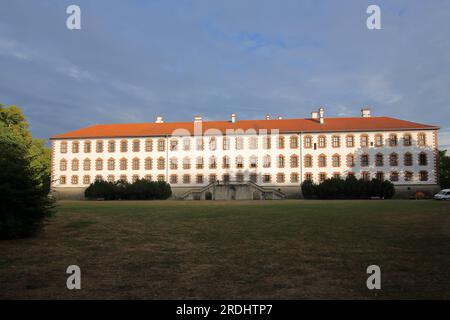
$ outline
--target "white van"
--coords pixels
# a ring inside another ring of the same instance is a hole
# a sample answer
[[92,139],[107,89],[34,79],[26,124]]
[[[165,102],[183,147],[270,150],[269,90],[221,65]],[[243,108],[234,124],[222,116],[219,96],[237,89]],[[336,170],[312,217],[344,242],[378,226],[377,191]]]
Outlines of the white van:
[[433,198],[436,200],[450,200],[450,189],[444,189],[439,192],[440,193],[435,194]]

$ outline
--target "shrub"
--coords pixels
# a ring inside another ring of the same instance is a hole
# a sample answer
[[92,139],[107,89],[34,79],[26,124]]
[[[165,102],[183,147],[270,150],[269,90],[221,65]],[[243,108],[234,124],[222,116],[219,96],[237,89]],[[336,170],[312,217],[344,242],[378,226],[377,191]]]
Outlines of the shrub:
[[303,181],[302,188],[303,197],[307,199],[319,198],[322,199],[365,199],[373,197],[378,197],[386,199],[391,199],[395,192],[394,185],[389,181],[382,181],[375,179],[368,181],[361,179],[357,180],[354,176],[348,176],[345,180],[338,178],[327,179],[318,185],[310,181]]
[[121,181],[115,182],[117,183],[102,181],[97,181],[91,184],[85,191],[85,198],[90,199],[121,200],[147,200],[166,199],[170,197],[172,193],[170,185],[165,182],[155,182],[142,179],[138,179],[134,183],[130,183]]

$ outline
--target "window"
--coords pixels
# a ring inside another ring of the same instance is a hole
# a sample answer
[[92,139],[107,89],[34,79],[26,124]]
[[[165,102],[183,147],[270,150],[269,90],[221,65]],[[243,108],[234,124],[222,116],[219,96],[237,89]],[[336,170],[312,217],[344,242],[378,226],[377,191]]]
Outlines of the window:
[[128,150],[128,144],[127,140],[121,140],[120,145],[120,151],[123,152],[127,152]]
[[186,151],[190,151],[191,146],[190,143],[190,141],[191,143],[190,138],[184,138],[183,141],[183,150]]
[[277,159],[277,167],[280,168],[284,168],[285,166],[285,157],[283,155],[279,155]]
[[404,134],[403,139],[403,145],[406,146],[411,146],[412,144],[412,138],[411,134]]
[[87,185],[88,183],[89,185],[91,180],[89,175],[84,175],[83,178],[83,184]]
[[423,152],[419,154],[419,165],[422,166],[426,166],[428,163],[427,154]]
[[140,176],[139,178],[139,175],[135,174],[133,175],[132,176],[132,181],[133,183],[139,180]]
[[304,166],[308,168],[311,168],[313,165],[313,160],[311,155],[305,155],[304,158]]
[[413,164],[413,158],[411,153],[405,153],[404,158],[404,165],[407,166],[412,166]]
[[399,176],[398,172],[394,171],[390,173],[390,181],[395,182],[399,181]]
[[266,168],[270,168],[271,166],[271,157],[269,155],[265,155],[263,158],[263,167]]
[[389,146],[392,147],[396,147],[398,144],[398,139],[396,134],[390,134],[389,137]]
[[164,152],[165,150],[165,140],[163,139],[158,139],[157,144],[157,148],[158,152]]
[[91,151],[91,142],[89,141],[85,141],[84,144],[84,152],[86,153],[90,153]]
[[426,134],[424,133],[419,133],[418,136],[417,142],[419,146],[426,146]]
[[101,159],[97,159],[95,163],[96,169],[98,171],[103,170],[103,160]]
[[109,161],[108,162],[107,167],[108,165],[108,170],[115,170],[115,160],[111,158],[107,160]]
[[365,181],[370,181],[370,173],[366,171],[365,171],[363,172],[362,173],[362,179]]
[[222,166],[225,170],[226,169],[230,168],[230,158],[228,156],[224,156],[222,159]]
[[242,150],[243,148],[244,142],[242,137],[236,137],[235,143],[236,145],[236,150]]
[[102,153],[103,151],[103,141],[97,141],[96,144],[96,152],[98,153]]
[[276,177],[276,182],[279,183],[284,183],[285,181],[285,174],[283,173],[278,173]]
[[67,160],[63,159],[61,159],[60,162],[60,171],[66,171],[67,169]]
[[89,159],[85,159],[83,162],[83,170],[85,171],[89,171],[91,168],[91,160]]
[[311,173],[305,173],[305,181],[309,181],[312,182],[313,180],[313,174]]
[[74,141],[73,143],[72,141],[72,153],[79,153],[79,143],[78,141]]
[[72,162],[72,171],[78,171],[79,164],[78,159],[73,159]]
[[228,183],[230,180],[230,175],[228,174],[224,174],[222,177],[223,182]]
[[393,154],[390,154],[389,163],[390,161],[390,166],[398,166],[398,155],[395,153],[391,153]]
[[318,158],[318,163],[319,167],[326,167],[327,163],[327,160],[325,155],[320,155]]
[[157,181],[160,182],[164,182],[165,180],[165,176],[163,174],[159,174],[157,177]]
[[291,183],[297,183],[299,182],[299,178],[298,173],[291,173],[290,178]]
[[305,136],[304,139],[304,148],[312,148],[312,136]]
[[63,175],[59,177],[59,182],[61,185],[65,185],[66,183],[66,176]]
[[159,157],[157,160],[157,169],[160,170],[164,170],[165,168],[165,159],[163,157]]
[[204,148],[203,138],[197,138],[196,141],[196,150],[198,151],[202,151]]
[[271,137],[269,136],[263,136],[263,149],[267,150],[270,149],[271,149]]
[[115,182],[115,178],[114,175],[108,175],[107,177],[107,181],[110,182]]
[[153,166],[153,162],[151,157],[147,157],[146,159],[145,157],[144,165],[144,169],[147,170],[152,170]]
[[217,142],[215,137],[211,137],[209,141],[209,149],[210,151],[214,151],[217,150]]
[[293,168],[298,168],[299,162],[298,156],[296,155],[291,155],[290,160],[290,167]]
[[352,135],[347,135],[346,138],[346,146],[350,148],[355,146],[354,140],[354,136]]
[[152,152],[153,150],[153,140],[151,139],[146,139],[145,142],[145,152]]
[[361,166],[364,167],[368,167],[369,165],[369,155],[365,154],[361,155]]
[[132,146],[132,151],[135,152],[139,152],[140,150],[140,140],[136,139],[134,141],[133,139]]
[[197,174],[196,177],[196,183],[199,184],[203,184],[203,175],[201,174]]
[[209,177],[209,183],[213,183],[217,181],[217,176],[214,174],[210,174]]
[[120,158],[120,170],[127,170],[127,160],[126,158],[122,158],[121,160]]
[[249,180],[254,183],[257,183],[257,174],[255,173],[251,173],[249,176]]
[[191,176],[188,174],[184,174],[183,177],[182,181],[184,185],[185,184],[190,184]]
[[404,177],[405,181],[409,182],[413,180],[413,173],[409,171],[406,171]]
[[144,179],[148,181],[152,181],[152,175],[148,174],[147,173],[144,177]]
[[296,136],[291,136],[290,139],[290,148],[293,149],[297,149],[298,147],[298,137]]
[[243,168],[244,166],[244,160],[242,156],[237,156],[236,159],[236,168]]
[[382,147],[383,145],[383,135],[379,134],[376,134],[375,137],[375,146],[378,147]]
[[333,136],[332,139],[332,147],[335,148],[339,148],[340,146],[340,137],[338,136]]
[[211,158],[210,156],[209,163],[209,168],[212,169],[216,169],[217,167],[217,161],[215,157],[213,155]]
[[99,181],[97,182],[103,181],[103,176],[101,175],[96,175],[95,177],[95,181]]
[[369,145],[369,139],[368,135],[364,135],[366,134],[360,136],[360,146],[363,147],[368,147]]
[[204,162],[203,157],[197,157],[196,162],[196,168],[199,169],[203,169],[204,167]]
[[285,147],[285,140],[284,136],[278,136],[277,143],[277,148],[280,149],[284,149]]
[[384,166],[384,158],[383,154],[376,154],[375,157],[375,164],[377,167],[381,167]]
[[178,140],[174,139],[170,141],[170,151],[177,151],[178,149]]
[[326,148],[326,136],[325,136],[322,135],[318,137],[318,144],[319,148]]
[[249,160],[250,168],[257,168],[257,157],[255,156],[251,156]]
[[71,184],[74,185],[78,184],[78,177],[77,175],[73,175],[71,178]]
[[60,153],[67,153],[67,142],[61,142],[60,147]]
[[115,152],[115,142],[114,140],[110,140],[109,142],[108,140],[108,152],[111,152],[109,153]]
[[173,157],[170,159],[170,163],[169,165],[171,170],[175,170],[178,169],[178,163],[177,158]]
[[183,169],[185,169],[186,170],[191,168],[191,164],[190,159],[189,157],[185,157],[184,159],[183,157]]
[[174,174],[171,174],[169,180],[170,184],[177,184],[178,182],[178,176]]
[[341,174],[338,172],[334,172],[333,174],[333,178],[336,179],[340,179],[341,178]]
[[223,137],[223,141],[222,146],[223,146],[223,150],[230,150],[230,138],[228,137]]
[[327,176],[327,174],[325,173],[319,173],[319,182],[324,182],[326,180]]
[[332,156],[332,166],[335,167],[340,167],[340,156],[337,154],[336,154]]
[[420,171],[420,181],[425,182],[423,181],[428,181],[428,172],[426,171]]
[[127,180],[128,180],[126,175],[120,175],[119,179],[120,179],[121,182],[127,182]]
[[258,142],[257,137],[250,137],[249,140],[249,149],[252,149],[253,150],[258,148]]
[[382,171],[376,173],[376,179],[382,181],[384,181],[384,172],[380,172]]
[[271,175],[269,174],[263,174],[262,177],[262,182],[265,183],[270,183],[271,181]]
[[347,161],[347,166],[350,167],[354,167],[355,165],[355,158],[353,154],[349,154],[346,159]]
[[240,173],[237,173],[236,176],[236,181],[239,182],[243,182],[244,180],[244,174]]
[[139,170],[140,168],[140,159],[138,158],[133,158],[132,161],[132,170]]

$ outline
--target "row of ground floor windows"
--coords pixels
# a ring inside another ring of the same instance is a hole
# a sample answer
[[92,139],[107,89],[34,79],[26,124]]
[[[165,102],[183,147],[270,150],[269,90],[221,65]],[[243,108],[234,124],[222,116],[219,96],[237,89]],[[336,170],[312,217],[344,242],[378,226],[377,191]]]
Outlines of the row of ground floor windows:
[[[370,155],[362,154],[359,159],[361,167],[367,167],[371,165]],[[403,155],[403,162],[404,166],[413,166],[414,158],[410,152]],[[395,153],[389,154],[389,166],[394,167],[399,165],[399,156]],[[380,167],[385,165],[384,154],[376,154],[374,157],[374,165]],[[356,167],[356,156],[352,154],[346,155],[346,167]],[[320,154],[317,158],[317,164],[319,168],[327,167],[328,157]],[[424,166],[428,165],[428,157],[426,153],[420,153],[417,158],[419,166]],[[304,164],[305,168],[310,168],[314,166],[314,159],[312,155],[304,155]],[[267,155],[262,158],[262,168],[268,168],[272,167],[272,161],[271,156]],[[341,167],[341,155],[336,155],[331,156],[331,163],[333,167]],[[290,168],[298,168],[299,164],[298,155],[292,155],[289,160]],[[284,168],[286,160],[284,155],[279,155],[276,159],[276,168]],[[153,159],[149,157],[144,159],[144,166],[145,170],[153,170]],[[111,158],[106,161],[106,166],[108,170],[116,170],[116,159]],[[132,158],[131,165],[133,170],[140,170],[141,162],[140,158]],[[222,168],[227,169],[231,167],[231,158],[225,155],[222,159]],[[119,170],[127,170],[129,161],[126,157],[119,160]],[[169,169],[176,170],[179,166],[177,158],[169,158]],[[241,155],[235,158],[235,168],[244,168],[244,159]],[[195,169],[204,169],[204,161],[202,156],[195,159]],[[187,157],[182,159],[182,168],[187,170],[191,169],[191,159]],[[258,168],[258,160],[256,156],[249,157],[249,168]],[[157,169],[164,170],[166,165],[166,159],[162,157],[157,159]],[[95,169],[99,171],[104,169],[104,159],[95,159]],[[210,157],[208,165],[210,169],[214,169],[218,167],[217,160],[215,157]],[[71,160],[71,170],[75,171],[79,170],[80,163],[78,159]],[[60,171],[66,171],[68,166],[68,161],[61,158],[59,166]],[[91,170],[91,160],[86,158],[83,162],[83,170],[87,171]]]
[[[180,175],[170,174],[168,183],[173,184],[191,184],[193,183],[200,184],[216,182],[219,178],[216,174],[210,174],[207,182],[204,175],[200,174],[192,176],[188,174]],[[262,174],[261,177],[262,183],[272,183],[273,181],[277,183],[287,183],[289,178],[290,183],[299,183],[299,173],[291,173],[288,177],[283,173],[279,173],[273,176],[269,174]],[[361,172],[361,179],[368,180],[375,178],[381,180],[385,180],[386,178],[384,172],[376,172],[374,175],[369,172]],[[93,178],[98,181],[105,180],[112,182],[116,181],[116,175],[108,175],[104,177],[101,175],[97,175]],[[429,180],[429,175],[427,171],[420,171],[417,177],[419,181],[425,182]],[[403,173],[405,181],[409,182],[414,181],[415,177],[413,172],[407,171]],[[389,173],[389,180],[395,182],[399,181],[400,176],[399,172],[394,171]],[[141,178],[149,180],[153,180],[153,175],[146,175],[142,177],[138,175],[131,175],[131,181],[133,182]],[[72,175],[69,182],[73,185],[77,185],[80,183],[78,175]],[[233,181],[240,182],[244,182],[244,174],[237,173],[234,177]],[[82,178],[82,184],[90,184],[92,179],[90,175],[84,175]],[[233,180],[230,174],[225,174],[220,177],[222,182],[228,182]],[[317,176],[319,183],[330,177],[325,173],[319,173]],[[59,177],[59,185],[65,185],[68,183],[67,178],[64,174]],[[249,180],[257,184],[258,174],[249,174]],[[314,177],[313,173],[305,173],[304,180],[313,181]],[[165,175],[158,175],[155,177],[157,181],[165,181],[166,179]],[[119,175],[117,180],[128,181],[128,175]],[[331,176],[334,178],[342,178],[341,173],[335,173]],[[346,175],[355,175],[355,173],[350,172]]]

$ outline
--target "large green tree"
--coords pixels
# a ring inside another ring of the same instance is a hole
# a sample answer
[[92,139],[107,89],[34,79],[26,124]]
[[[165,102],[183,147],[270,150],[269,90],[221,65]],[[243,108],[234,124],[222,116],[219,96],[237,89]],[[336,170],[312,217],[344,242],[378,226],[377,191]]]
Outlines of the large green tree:
[[446,155],[446,150],[441,150],[443,151],[439,151],[439,181],[441,188],[450,188],[450,157]]
[[52,213],[52,202],[48,197],[50,181],[50,150],[45,145],[43,140],[33,140],[28,124],[21,110],[15,106],[7,107],[0,105],[0,221],[0,238],[13,238],[30,236],[36,233],[41,227],[44,219]]

